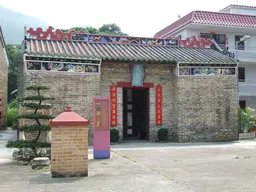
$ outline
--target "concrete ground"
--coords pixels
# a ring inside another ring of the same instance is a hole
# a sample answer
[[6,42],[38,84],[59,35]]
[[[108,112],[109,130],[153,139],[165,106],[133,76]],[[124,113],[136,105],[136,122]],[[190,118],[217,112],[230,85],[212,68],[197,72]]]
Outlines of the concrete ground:
[[0,149],[0,172],[1,176],[0,183],[0,192],[8,192],[6,191],[14,192],[45,191],[50,192],[61,191],[65,192],[72,191],[96,192],[100,191],[109,192],[159,192],[163,191],[172,192],[255,192],[256,168],[256,156],[255,152],[256,146],[256,141],[238,141],[240,142],[217,143],[189,143],[185,144],[140,142],[126,143],[111,146],[112,150],[112,155],[111,159],[101,160],[94,160],[92,157],[92,149],[89,150],[89,177],[85,178],[72,178],[52,179],[49,170],[33,170],[28,166],[20,166],[10,159],[10,151],[3,153],[3,149]]

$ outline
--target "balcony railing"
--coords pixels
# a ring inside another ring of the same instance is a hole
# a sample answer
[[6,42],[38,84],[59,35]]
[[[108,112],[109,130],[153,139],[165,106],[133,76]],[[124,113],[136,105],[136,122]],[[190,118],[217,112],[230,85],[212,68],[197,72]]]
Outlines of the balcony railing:
[[[242,62],[254,62],[256,63],[256,46],[238,45],[238,50],[236,50],[236,46],[235,45],[233,46],[228,46],[228,50],[235,53],[235,58],[236,58]],[[218,44],[220,48],[225,49],[226,47],[226,45],[224,44]],[[217,49],[212,43],[211,48],[216,50],[218,50]]]

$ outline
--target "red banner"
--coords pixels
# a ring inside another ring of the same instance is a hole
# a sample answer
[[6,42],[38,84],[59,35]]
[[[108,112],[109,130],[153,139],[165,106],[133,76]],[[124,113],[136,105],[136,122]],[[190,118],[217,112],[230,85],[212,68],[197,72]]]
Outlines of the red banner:
[[116,127],[117,125],[117,87],[115,86],[110,86],[110,94],[111,110],[111,127]]
[[162,125],[162,86],[156,86],[156,125]]

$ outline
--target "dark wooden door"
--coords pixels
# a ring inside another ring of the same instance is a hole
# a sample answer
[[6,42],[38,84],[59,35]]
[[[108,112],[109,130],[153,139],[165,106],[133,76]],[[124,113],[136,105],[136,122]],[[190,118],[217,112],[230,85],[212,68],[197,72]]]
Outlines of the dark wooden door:
[[123,91],[123,133],[124,139],[147,139],[148,135],[148,105],[149,105],[148,101],[148,96],[149,92],[148,89],[130,88],[124,88]]

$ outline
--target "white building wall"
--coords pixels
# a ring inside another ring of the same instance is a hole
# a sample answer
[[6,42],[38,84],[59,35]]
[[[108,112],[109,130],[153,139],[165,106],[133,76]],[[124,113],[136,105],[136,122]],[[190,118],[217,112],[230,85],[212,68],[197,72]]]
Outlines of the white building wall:
[[239,7],[231,7],[228,9],[226,9],[222,11],[219,12],[224,13],[229,13],[236,14],[251,15],[256,15],[256,8],[251,8],[245,7],[247,8]]
[[188,29],[184,29],[179,31],[178,32],[171,35],[172,36],[173,36],[177,37],[181,35],[181,39],[186,39],[184,38],[188,37]]
[[[256,28],[254,33],[250,32],[246,32],[246,29],[244,33],[238,32],[228,32],[219,30],[215,31],[217,35],[218,34],[226,34],[228,38],[228,42],[229,50],[235,52],[236,54],[235,45],[235,36],[238,35],[244,36],[245,35],[249,35],[250,37],[250,39],[246,42],[245,43],[245,50],[237,50],[238,59],[242,62],[255,62],[256,65]],[[199,36],[200,34],[201,33],[208,33],[210,32],[206,30],[194,29],[187,29],[186,32],[187,36],[183,38],[183,39],[187,37],[194,36],[192,35]],[[232,29],[230,29],[230,31],[235,31]]]
[[254,113],[256,113],[256,101],[256,97],[250,97],[252,96],[249,97],[245,96],[241,96],[240,95],[239,100],[245,100],[246,102],[246,107],[251,107],[249,108],[255,109]]
[[237,14],[252,15],[256,15],[256,9],[249,9],[245,8],[247,9],[239,8],[231,8],[230,11],[230,13]]
[[[239,67],[245,67],[245,82],[239,82],[238,86],[239,94],[238,92],[239,98],[239,100],[244,100],[246,101],[246,105],[252,108],[256,108],[256,30],[255,28],[255,33],[245,31],[244,33],[238,32],[234,32],[234,29],[230,29],[230,32],[227,32],[227,29],[223,30],[219,29],[221,30],[215,30],[216,34],[226,34],[228,37],[228,42],[229,50],[234,52],[236,55],[235,44],[235,35],[242,35],[240,36],[249,35],[250,39],[246,42],[245,43],[245,50],[239,50],[237,51],[238,55],[238,58],[240,61]],[[175,36],[182,35],[182,39],[186,39],[186,37],[190,37],[194,35],[199,37],[200,33],[209,33],[209,31],[207,30],[202,30],[202,26],[198,29],[192,28],[188,28],[181,31],[172,35]]]

